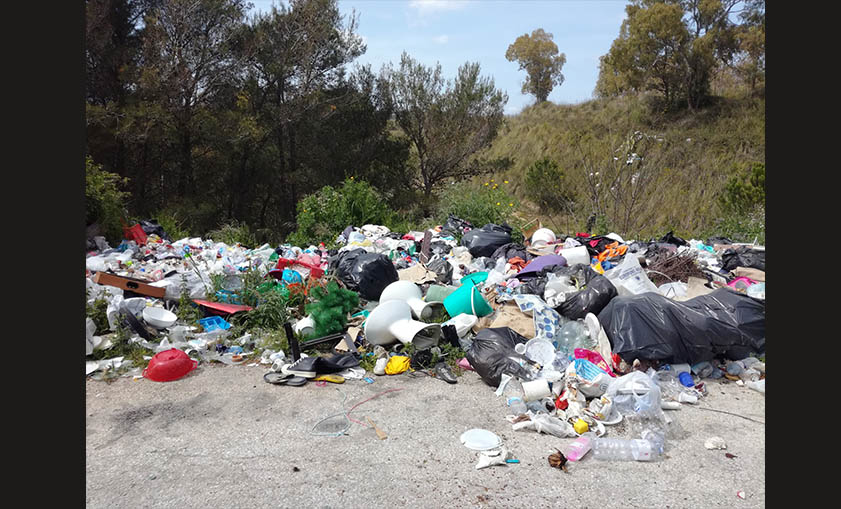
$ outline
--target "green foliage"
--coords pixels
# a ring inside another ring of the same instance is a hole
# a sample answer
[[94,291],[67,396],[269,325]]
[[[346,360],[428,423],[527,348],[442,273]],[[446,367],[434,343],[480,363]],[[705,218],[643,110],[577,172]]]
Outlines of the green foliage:
[[288,298],[279,292],[274,291],[270,291],[263,294],[259,304],[251,310],[239,315],[235,315],[236,323],[243,326],[245,330],[258,329],[268,331],[279,330],[283,329],[283,325],[290,319],[290,314],[287,308],[288,304]]
[[711,236],[723,236],[729,238],[735,242],[740,242],[751,243],[755,241],[761,245],[765,245],[765,207],[762,203],[746,213],[726,215],[718,219],[713,223],[713,227],[706,231],[704,237]]
[[184,280],[176,311],[176,315],[179,321],[188,325],[197,326],[199,325],[198,321],[203,317],[202,312],[195,303],[193,303],[186,285],[186,281]]
[[184,214],[174,207],[169,207],[156,212],[153,216],[172,240],[173,242],[193,236],[189,230],[188,219],[181,214]]
[[315,193],[305,197],[297,205],[297,230],[286,239],[294,245],[307,246],[311,243],[332,242],[348,226],[362,226],[366,224],[376,224],[390,227],[400,223],[401,219],[391,210],[379,192],[367,182],[350,177],[343,182],[340,187],[325,186]]
[[574,198],[567,183],[564,173],[554,161],[548,158],[543,158],[528,168],[525,173],[525,188],[531,199],[540,207],[550,212],[559,212],[567,210],[574,204]]
[[719,203],[724,213],[728,215],[743,215],[754,211],[759,206],[765,207],[765,163],[754,162],[746,168],[742,165],[734,166],[734,174],[727,182],[719,199]]
[[241,244],[243,247],[252,248],[257,246],[256,238],[248,225],[235,220],[233,220],[207,233],[206,238],[229,245]]
[[498,224],[512,221],[519,205],[519,200],[507,190],[509,186],[506,180],[498,181],[497,177],[478,183],[461,183],[449,186],[444,190],[439,198],[436,217],[441,225],[445,222],[449,214],[470,222],[477,228],[489,223]]
[[560,86],[564,80],[562,68],[566,61],[565,53],[558,53],[558,47],[552,40],[553,36],[540,28],[529,34],[520,35],[508,48],[505,55],[506,59],[510,61],[516,61],[519,65],[519,70],[526,70],[527,77],[522,86],[522,94],[533,94],[539,102],[546,101],[555,85]]
[[459,67],[456,78],[451,81],[444,81],[440,64],[433,67],[427,67],[403,52],[399,66],[396,70],[390,65],[384,69],[382,79],[388,83],[396,121],[412,148],[410,163],[417,169],[417,177],[411,184],[424,193],[423,215],[427,216],[433,210],[432,195],[443,183],[462,180],[492,171],[500,166],[500,162],[481,157],[481,153],[495,137],[504,117],[503,110],[508,99],[507,94],[495,88],[493,78],[480,76],[480,64],[468,62]]
[[86,211],[86,225],[98,223],[103,234],[110,243],[117,244],[122,237],[122,221],[125,216],[124,203],[131,194],[120,189],[128,183],[128,179],[104,170],[101,165],[95,163],[89,155],[85,160],[86,170],[86,185],[85,189]]
[[357,293],[340,287],[335,281],[330,281],[325,288],[316,287],[311,291],[310,296],[314,302],[306,306],[306,313],[312,316],[315,323],[314,337],[320,337],[343,331],[348,321],[348,314],[359,305],[359,297]]
[[86,303],[86,317],[91,318],[96,326],[96,330],[94,335],[100,335],[111,330],[107,317],[107,313],[108,301],[103,298],[97,298],[91,303]]

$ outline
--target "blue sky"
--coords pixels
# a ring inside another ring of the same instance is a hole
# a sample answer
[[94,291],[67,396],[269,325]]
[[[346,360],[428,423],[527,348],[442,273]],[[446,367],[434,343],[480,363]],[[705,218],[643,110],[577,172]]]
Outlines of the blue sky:
[[[496,87],[507,92],[509,99],[505,110],[507,114],[515,114],[534,102],[533,96],[520,93],[525,71],[518,71],[518,65],[505,59],[506,48],[519,36],[540,28],[551,34],[560,51],[567,56],[562,72],[566,80],[549,95],[549,101],[560,104],[573,104],[591,99],[598,75],[599,57],[607,53],[625,16],[626,0],[338,0],[343,15],[355,10],[359,17],[359,33],[366,43],[368,51],[355,62],[370,65],[376,73],[387,62],[398,64],[404,50],[413,58],[429,66],[440,63],[445,77],[454,78],[459,66],[468,61],[480,63],[482,76],[492,76]],[[256,10],[267,10],[278,0],[251,0]]]

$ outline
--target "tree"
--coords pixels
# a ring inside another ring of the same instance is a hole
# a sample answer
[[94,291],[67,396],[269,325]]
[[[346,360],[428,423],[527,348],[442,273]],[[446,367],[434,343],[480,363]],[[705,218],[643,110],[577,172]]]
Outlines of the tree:
[[751,92],[756,92],[765,79],[765,0],[747,0],[745,11],[740,14],[743,24],[739,26],[737,37],[738,43],[738,51],[735,60],[736,71],[748,85]]
[[467,62],[460,67],[454,81],[445,81],[441,74],[441,66],[426,67],[403,52],[398,70],[389,65],[383,67],[383,77],[390,88],[396,122],[410,142],[416,159],[417,177],[414,183],[423,193],[423,211],[427,216],[432,210],[433,191],[442,182],[462,179],[507,167],[510,162],[506,160],[486,160],[479,156],[481,150],[487,148],[495,137],[503,119],[503,110],[508,98],[506,93],[496,89],[492,78],[480,77],[480,64]]
[[613,43],[609,52],[601,58],[600,73],[595,92],[600,96],[618,95],[626,91],[656,90],[662,93],[669,105],[684,100],[691,110],[703,105],[709,94],[711,78],[717,67],[733,60],[736,49],[735,24],[728,18],[734,6],[740,0],[633,0],[626,8],[627,17],[622,23],[619,36]]
[[552,41],[553,35],[540,28],[529,34],[520,35],[508,48],[505,55],[507,60],[519,62],[519,70],[527,71],[527,77],[522,86],[522,93],[536,96],[537,103],[546,101],[555,85],[560,86],[565,79],[561,71],[566,61],[565,53],[558,53],[558,46]]

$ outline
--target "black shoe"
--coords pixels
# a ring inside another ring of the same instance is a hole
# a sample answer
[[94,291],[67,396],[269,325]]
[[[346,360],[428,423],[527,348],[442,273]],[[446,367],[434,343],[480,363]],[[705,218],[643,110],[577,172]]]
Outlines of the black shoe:
[[435,375],[439,378],[451,384],[457,383],[457,378],[453,374],[446,362],[440,361],[442,362],[437,363],[434,369]]
[[289,365],[283,366],[281,372],[284,374],[290,374],[299,377],[310,378],[314,378],[317,374],[315,367],[316,362],[320,357],[303,357]]

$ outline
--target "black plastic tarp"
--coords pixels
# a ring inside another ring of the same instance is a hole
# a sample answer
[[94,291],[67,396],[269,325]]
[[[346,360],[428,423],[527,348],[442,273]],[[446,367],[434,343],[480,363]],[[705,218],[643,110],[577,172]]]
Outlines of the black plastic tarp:
[[511,228],[505,225],[486,224],[483,228],[471,230],[464,234],[461,240],[461,245],[468,248],[469,252],[474,258],[481,257],[491,257],[498,248],[512,242],[511,233]]
[[361,248],[343,252],[330,260],[330,271],[336,275],[350,290],[358,292],[363,299],[370,300],[378,300],[384,288],[399,279],[397,270],[392,262],[384,254],[370,253]]
[[681,302],[672,300],[654,292],[612,299],[598,315],[599,320],[609,338],[613,352],[629,363],[636,359],[658,360],[671,363],[687,363],[692,364],[720,357],[736,360],[742,359],[753,353],[760,353],[765,351],[765,304],[761,301],[727,288],[720,288],[710,293]]
[[474,338],[470,347],[466,352],[466,357],[469,363],[485,383],[496,388],[500,383],[502,374],[507,374],[525,380],[530,380],[534,377],[520,363],[531,364],[529,360],[515,351],[516,343],[525,343],[527,339],[508,327],[481,329]]
[[726,271],[732,271],[738,267],[753,268],[760,270],[765,271],[765,251],[740,246],[734,249],[728,249],[721,255],[722,263],[722,269]]
[[490,257],[491,259],[496,260],[503,257],[506,261],[512,258],[518,257],[527,262],[531,261],[535,256],[528,252],[524,245],[517,243],[508,243],[497,248]]

